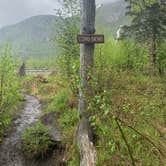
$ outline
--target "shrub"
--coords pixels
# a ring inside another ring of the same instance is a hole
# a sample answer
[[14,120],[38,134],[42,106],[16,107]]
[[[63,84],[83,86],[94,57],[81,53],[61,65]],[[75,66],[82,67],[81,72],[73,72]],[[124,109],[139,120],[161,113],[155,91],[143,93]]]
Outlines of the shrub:
[[0,141],[9,126],[11,125],[12,117],[15,113],[15,111],[17,108],[18,102],[20,101],[20,97],[19,90],[20,92],[18,80],[16,76],[15,69],[16,66],[15,65],[14,60],[12,56],[11,48],[9,44],[5,45],[7,46],[0,47]]
[[48,132],[44,125],[42,125],[39,121],[34,127],[30,127],[26,129],[22,136],[22,146],[24,154],[29,158],[44,158],[47,154],[52,148],[54,145],[55,147],[55,143],[52,141],[51,140],[48,134]]

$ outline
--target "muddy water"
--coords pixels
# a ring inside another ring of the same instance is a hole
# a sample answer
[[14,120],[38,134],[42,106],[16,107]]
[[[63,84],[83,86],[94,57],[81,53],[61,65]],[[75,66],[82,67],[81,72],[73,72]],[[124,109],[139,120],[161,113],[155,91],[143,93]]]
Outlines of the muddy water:
[[33,97],[34,96],[25,95],[26,100],[26,104],[22,114],[15,122],[13,131],[10,135],[6,137],[1,147],[0,148],[0,166],[25,166],[25,162],[23,156],[21,152],[21,140],[20,142],[21,135],[23,132],[27,127],[38,119],[41,113],[41,107],[40,103],[37,98]]

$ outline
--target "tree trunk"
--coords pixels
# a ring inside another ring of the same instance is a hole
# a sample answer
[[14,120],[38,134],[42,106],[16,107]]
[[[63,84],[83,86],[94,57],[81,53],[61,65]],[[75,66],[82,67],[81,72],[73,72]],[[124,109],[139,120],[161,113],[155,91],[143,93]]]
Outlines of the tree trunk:
[[[96,160],[96,152],[93,145],[91,137],[91,132],[90,125],[88,120],[87,107],[87,99],[93,96],[93,90],[91,85],[89,81],[90,81],[90,75],[92,70],[94,59],[93,61],[94,55],[94,44],[81,44],[80,49],[80,61],[81,67],[80,71],[81,79],[81,86],[79,92],[80,99],[79,102],[79,106],[80,120],[78,128],[78,142],[80,146],[80,166],[95,166]],[[80,0],[81,14],[81,34],[94,34],[95,32],[95,0]]]

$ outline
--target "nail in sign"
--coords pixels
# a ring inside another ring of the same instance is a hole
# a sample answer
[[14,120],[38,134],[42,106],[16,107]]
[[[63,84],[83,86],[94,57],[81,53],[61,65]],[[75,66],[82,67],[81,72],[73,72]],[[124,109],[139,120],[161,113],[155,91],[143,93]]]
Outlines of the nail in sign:
[[95,35],[91,34],[93,35],[88,34],[85,34],[81,35],[77,35],[77,39],[78,43],[87,44],[100,43],[104,43],[104,35]]

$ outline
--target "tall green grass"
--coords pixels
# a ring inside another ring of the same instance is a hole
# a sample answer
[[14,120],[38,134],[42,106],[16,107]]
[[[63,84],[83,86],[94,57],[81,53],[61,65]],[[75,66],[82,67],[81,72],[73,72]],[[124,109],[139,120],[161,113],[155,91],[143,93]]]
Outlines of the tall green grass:
[[96,54],[96,59],[95,64],[100,65],[104,65],[104,67],[109,68],[111,68],[117,70],[125,70],[123,69],[138,71],[142,71],[147,69],[148,57],[148,52],[140,46],[138,45],[133,41],[125,40],[127,41],[119,41],[112,39],[107,39],[105,43],[105,44],[96,47],[96,51],[95,56]]

